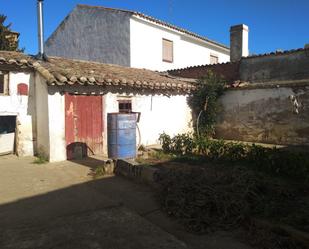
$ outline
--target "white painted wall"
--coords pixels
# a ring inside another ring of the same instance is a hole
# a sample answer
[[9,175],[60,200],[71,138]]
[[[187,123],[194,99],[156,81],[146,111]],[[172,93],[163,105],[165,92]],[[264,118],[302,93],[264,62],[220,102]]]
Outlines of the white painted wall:
[[[229,60],[229,51],[224,51],[224,49],[217,48],[201,40],[199,40],[166,27],[151,23],[152,22],[133,16],[130,18],[130,47],[131,67],[162,71],[171,69],[182,68],[190,66],[209,64],[210,62],[210,54],[218,55],[219,59],[219,63],[228,62]],[[162,39],[164,38],[173,41],[174,51],[174,59],[173,63],[163,62],[162,59]]]
[[50,154],[49,151],[50,144],[49,137],[49,131],[48,106],[49,108],[48,101],[48,97],[47,84],[46,84],[44,79],[38,74],[37,73],[35,77],[36,95],[36,108],[37,116],[36,114],[37,126],[37,153],[41,156],[47,159],[48,159]]
[[37,74],[36,79],[36,86],[37,118],[37,146],[38,154],[46,158],[51,162],[61,161],[66,160],[66,153],[65,130],[65,100],[64,95],[62,95],[58,92],[52,94],[48,92],[48,88],[45,80],[41,76]]
[[65,129],[65,97],[58,92],[57,93],[48,95],[48,113],[49,117],[48,121],[49,129],[49,140],[50,148],[49,161],[52,162],[61,161],[66,160],[66,152]]
[[[33,155],[34,151],[33,130],[32,123],[35,116],[34,93],[33,89],[34,85],[34,77],[33,73],[17,72],[9,72],[9,95],[0,95],[0,115],[4,116],[7,115],[12,115],[16,116],[17,120],[17,131],[18,137],[16,146],[17,154],[21,156],[29,156]],[[29,95],[27,96],[21,96],[17,94],[17,85],[20,83],[24,83],[28,85]]]
[[142,138],[137,137],[137,143],[141,142],[144,145],[151,145],[158,144],[159,134],[164,132],[170,135],[192,131],[191,116],[191,111],[186,101],[186,96],[173,96],[169,97],[161,95],[148,96],[142,95],[127,96],[108,93],[109,94],[104,95],[104,133],[105,153],[107,146],[107,113],[118,112],[118,100],[130,97],[132,101],[132,110],[135,112],[141,112],[140,122],[138,124]]
[[149,145],[158,144],[159,134],[164,132],[170,135],[175,135],[179,133],[190,132],[192,127],[191,122],[191,111],[186,101],[186,96],[173,96],[169,97],[161,95],[147,96],[142,95],[138,95],[132,98],[132,107],[133,111],[137,112],[141,112],[141,116],[140,121],[138,124],[141,134],[141,143],[144,145]]

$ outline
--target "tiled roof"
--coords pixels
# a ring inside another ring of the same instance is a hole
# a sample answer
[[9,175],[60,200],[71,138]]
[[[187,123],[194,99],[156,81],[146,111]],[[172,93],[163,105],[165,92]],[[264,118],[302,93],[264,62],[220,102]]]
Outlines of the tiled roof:
[[48,57],[47,61],[38,60],[31,56],[15,52],[0,51],[0,66],[4,64],[14,66],[18,68],[30,68],[39,72],[46,80],[48,85],[56,85],[60,86],[67,85],[80,85],[84,86],[93,85],[108,87],[128,88],[137,90],[142,89],[146,89],[152,91],[157,91],[169,93],[172,92],[177,94],[188,93],[196,89],[196,85],[194,82],[190,82],[169,76],[165,74],[144,69],[139,69],[120,66],[116,65],[93,62],[68,59],[57,57]]
[[198,65],[185,67],[181,68],[167,70],[166,72],[168,73],[179,72],[177,71],[188,70],[193,69],[204,68],[206,67],[210,69],[216,67],[223,65],[234,64],[238,62],[222,62],[224,63],[208,64]]
[[229,47],[225,45],[215,41],[208,38],[195,33],[166,22],[144,14],[136,11],[125,10],[123,9],[111,8],[100,6],[93,6],[81,4],[78,4],[77,7],[86,8],[98,9],[114,11],[119,11],[128,13],[147,20],[155,23],[172,29],[183,33],[188,35],[199,39],[213,44],[218,46],[224,49],[228,50],[230,49]]

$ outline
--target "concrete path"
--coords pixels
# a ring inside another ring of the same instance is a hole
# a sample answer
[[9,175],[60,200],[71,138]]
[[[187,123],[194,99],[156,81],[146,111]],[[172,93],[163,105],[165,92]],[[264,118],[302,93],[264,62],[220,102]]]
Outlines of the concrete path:
[[37,165],[32,163],[34,158],[19,158],[11,156],[0,157],[0,248],[4,249],[71,248],[77,249],[122,248],[183,248],[200,249],[204,248],[211,249],[251,249],[246,245],[242,243],[237,238],[237,233],[218,232],[213,234],[200,236],[191,234],[185,231],[182,226],[162,212],[151,188],[128,180],[121,177],[110,176],[95,180],[89,175],[94,168],[102,163],[99,157],[73,162],[68,161],[60,163]]
[[[118,192],[106,194],[108,190],[98,191],[104,187],[106,181],[111,181],[112,177],[93,181],[89,174],[92,168],[101,163],[100,160],[94,159],[77,163],[67,162],[51,164],[33,164],[33,158],[19,158],[11,156],[0,157],[0,248],[4,249],[69,248],[82,249],[117,248],[187,248],[185,244],[170,234],[161,229],[120,203],[120,198],[110,198]],[[124,186],[113,186],[117,189]]]

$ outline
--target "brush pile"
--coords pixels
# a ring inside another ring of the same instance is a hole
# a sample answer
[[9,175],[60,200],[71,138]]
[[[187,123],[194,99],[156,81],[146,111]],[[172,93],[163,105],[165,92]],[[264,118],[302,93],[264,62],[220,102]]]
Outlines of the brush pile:
[[[272,219],[285,222],[298,228],[304,230],[308,229],[309,219],[309,208],[308,203],[301,202],[298,197],[299,193],[306,192],[303,188],[291,188],[290,184],[285,184],[256,171],[253,171],[244,166],[228,166],[218,165],[216,166],[207,166],[203,167],[193,166],[185,169],[181,167],[171,169],[163,170],[158,177],[158,182],[160,186],[160,199],[162,207],[168,214],[178,219],[189,231],[197,233],[206,233],[215,230],[230,230],[249,223],[252,216],[265,219]],[[301,217],[295,218],[302,209],[303,213]],[[289,216],[293,217],[289,220]]]

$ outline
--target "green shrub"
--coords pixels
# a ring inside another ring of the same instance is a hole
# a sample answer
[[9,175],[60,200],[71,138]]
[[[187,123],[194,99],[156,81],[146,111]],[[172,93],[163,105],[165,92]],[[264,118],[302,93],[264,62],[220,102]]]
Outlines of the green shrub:
[[164,133],[160,134],[159,139],[160,143],[162,146],[163,151],[166,153],[172,152],[171,151],[171,145],[172,141],[170,136],[167,134],[163,132]]
[[287,151],[274,148],[268,148],[256,145],[246,145],[241,143],[227,142],[220,140],[213,140],[206,137],[196,137],[189,133],[187,134],[179,134],[173,137],[172,137],[164,133],[161,134],[159,139],[162,145],[163,151],[165,153],[171,153],[182,157],[182,161],[186,158],[194,156],[200,158],[201,156],[208,160],[227,162],[247,163],[247,165],[271,175],[278,176],[309,180],[309,158],[307,154]]
[[40,155],[38,156],[37,157],[33,162],[33,164],[44,164],[48,163],[48,159],[45,157]]
[[[188,98],[188,104],[192,111],[194,117],[197,118],[203,109],[203,112],[199,120],[199,130],[197,133],[202,135],[209,136],[213,135],[214,129],[214,125],[217,119],[217,114],[220,110],[220,106],[218,102],[218,98],[223,94],[226,82],[222,77],[216,74],[209,70],[204,77],[203,77],[197,81],[198,86],[198,90],[193,92]],[[196,129],[196,121],[194,125]]]

